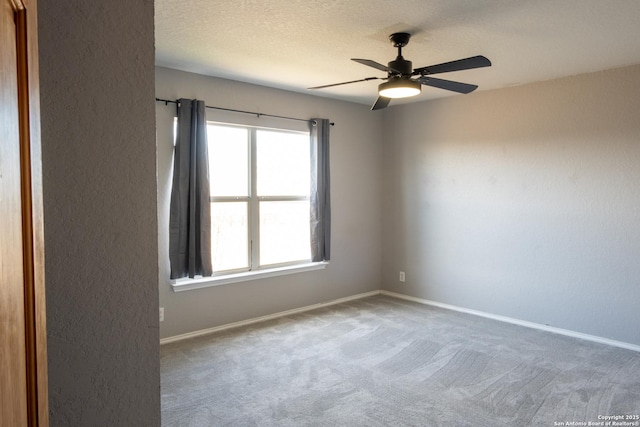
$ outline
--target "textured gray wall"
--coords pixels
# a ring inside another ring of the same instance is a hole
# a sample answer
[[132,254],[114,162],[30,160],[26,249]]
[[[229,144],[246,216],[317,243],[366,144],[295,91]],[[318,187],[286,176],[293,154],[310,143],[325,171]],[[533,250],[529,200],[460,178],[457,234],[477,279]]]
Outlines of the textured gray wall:
[[155,426],[160,425],[158,317],[155,116],[154,93],[154,13],[152,0],[132,2],[119,0],[103,2],[40,0],[39,5],[39,22],[45,224],[49,386],[52,426]]
[[[170,290],[168,254],[168,218],[171,182],[172,154],[172,130],[175,105],[157,104],[160,302],[165,308],[165,321],[161,323],[161,337],[168,337],[247,319],[380,289],[381,283],[381,183],[382,174],[380,112],[371,112],[367,106],[246,84],[158,67],[156,74],[157,97],[172,99],[183,97],[204,99],[210,105],[302,118],[325,117],[337,123],[331,129],[332,229],[332,260],[327,269],[177,293]],[[255,122],[267,126],[301,126],[296,122],[285,122],[262,117]],[[209,110],[207,118],[220,120],[221,113]],[[248,120],[251,116],[235,114],[235,119]]]
[[[385,289],[445,303],[640,345],[640,190],[640,96],[640,65],[563,79],[391,108],[385,117],[384,167],[383,285]],[[406,284],[398,283],[399,270],[407,271]]]

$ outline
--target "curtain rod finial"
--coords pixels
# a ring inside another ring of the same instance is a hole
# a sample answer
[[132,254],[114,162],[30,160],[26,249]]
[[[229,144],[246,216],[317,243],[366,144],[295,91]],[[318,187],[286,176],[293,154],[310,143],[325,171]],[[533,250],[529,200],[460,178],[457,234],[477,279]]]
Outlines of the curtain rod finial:
[[[315,120],[310,121],[312,122],[313,126],[316,126],[317,125],[317,121]],[[331,126],[333,126],[336,124],[333,122],[329,122],[330,127]]]

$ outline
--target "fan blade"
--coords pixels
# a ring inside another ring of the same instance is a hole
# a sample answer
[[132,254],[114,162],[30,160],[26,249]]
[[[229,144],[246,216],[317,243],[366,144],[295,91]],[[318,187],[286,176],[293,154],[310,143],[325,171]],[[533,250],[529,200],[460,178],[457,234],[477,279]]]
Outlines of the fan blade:
[[350,60],[352,60],[361,64],[369,66],[377,69],[383,71],[388,72],[392,71],[391,69],[386,66],[372,60],[364,59],[359,59],[353,58]]
[[319,86],[307,88],[309,90],[321,89],[324,88],[336,86],[348,84],[365,81],[380,79],[382,79],[378,77],[367,77],[367,78],[356,80],[338,83]]
[[384,97],[380,96],[378,96],[377,100],[371,108],[371,110],[377,110],[385,108],[389,105],[391,98]]
[[467,94],[475,90],[479,86],[464,83],[441,79],[430,77],[424,76],[417,79],[421,84],[460,93]]
[[476,56],[458,60],[425,67],[414,69],[412,75],[420,75],[435,74],[455,71],[459,71],[490,66],[491,66],[490,60],[483,56]]

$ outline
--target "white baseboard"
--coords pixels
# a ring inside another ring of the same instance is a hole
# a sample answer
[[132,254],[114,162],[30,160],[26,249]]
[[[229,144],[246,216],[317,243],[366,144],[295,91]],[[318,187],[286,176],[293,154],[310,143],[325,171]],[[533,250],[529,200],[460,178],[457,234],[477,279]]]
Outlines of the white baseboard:
[[382,292],[379,290],[367,292],[322,303],[315,304],[281,312],[250,319],[209,328],[188,333],[170,337],[164,338],[159,341],[161,345],[183,340],[213,333],[229,329],[253,324],[282,317],[305,312],[317,309],[347,302],[372,296],[378,295]]
[[617,347],[640,352],[640,346],[633,344],[609,339],[601,337],[577,332],[569,330],[521,320],[504,316],[498,315],[442,303],[388,291],[382,290],[380,294],[426,305],[433,306],[449,310],[465,313],[482,317],[526,327],[562,335]]
[[640,346],[633,344],[559,328],[499,315],[484,312],[429,300],[384,290],[377,290],[316,304],[232,323],[165,338],[160,340],[161,345],[209,334],[225,330],[253,324],[334,305],[377,295],[383,295],[427,305],[464,313],[539,330],[617,347],[640,352]]

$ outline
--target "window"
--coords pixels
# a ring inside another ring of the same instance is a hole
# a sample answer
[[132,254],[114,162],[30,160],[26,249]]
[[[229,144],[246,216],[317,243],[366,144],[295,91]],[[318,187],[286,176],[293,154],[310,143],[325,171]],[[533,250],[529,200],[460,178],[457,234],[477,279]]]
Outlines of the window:
[[310,182],[310,141],[308,132],[286,131],[209,122],[207,127],[209,150],[210,195],[212,224],[212,261],[214,274],[226,274],[309,262],[311,258],[310,247],[310,206],[309,202]]

